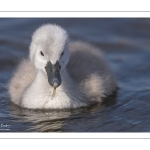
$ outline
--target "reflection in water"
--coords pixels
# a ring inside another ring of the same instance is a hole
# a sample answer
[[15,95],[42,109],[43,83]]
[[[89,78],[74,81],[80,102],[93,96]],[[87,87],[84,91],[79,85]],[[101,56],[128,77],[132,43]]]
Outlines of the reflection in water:
[[15,118],[21,118],[21,121],[24,122],[31,122],[32,124],[28,130],[27,131],[49,132],[51,132],[56,131],[54,132],[60,131],[58,132],[63,131],[63,126],[65,126],[67,118],[69,118],[69,120],[79,119],[83,118],[83,120],[86,115],[91,115],[102,110],[106,107],[113,105],[116,103],[116,93],[105,99],[104,100],[101,105],[101,103],[94,104],[88,107],[79,108],[75,109],[71,109],[55,110],[32,110],[21,108],[11,103],[11,108],[12,116]]
[[30,110],[21,108],[13,104],[12,103],[12,107],[11,107],[13,115],[14,118],[21,117],[21,121],[26,122],[31,122],[32,124],[32,126],[28,129],[30,130],[46,132],[51,131],[61,131],[61,127],[62,127],[65,121],[65,118],[69,117],[70,113],[69,111],[65,111],[49,110]]

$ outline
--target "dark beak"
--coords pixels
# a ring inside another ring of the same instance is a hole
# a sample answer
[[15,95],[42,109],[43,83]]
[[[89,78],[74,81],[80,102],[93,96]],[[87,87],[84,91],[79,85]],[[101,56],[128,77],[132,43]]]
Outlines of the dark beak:
[[57,60],[56,64],[53,65],[50,61],[49,61],[46,66],[45,68],[47,73],[48,79],[49,84],[54,88],[58,88],[56,87],[60,86],[61,82],[60,70],[61,68],[59,63]]

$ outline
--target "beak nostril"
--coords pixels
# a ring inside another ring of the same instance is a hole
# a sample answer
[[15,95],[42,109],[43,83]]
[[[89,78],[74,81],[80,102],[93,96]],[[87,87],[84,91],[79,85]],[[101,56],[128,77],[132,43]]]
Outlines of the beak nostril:
[[61,66],[59,64],[59,69],[61,69]]

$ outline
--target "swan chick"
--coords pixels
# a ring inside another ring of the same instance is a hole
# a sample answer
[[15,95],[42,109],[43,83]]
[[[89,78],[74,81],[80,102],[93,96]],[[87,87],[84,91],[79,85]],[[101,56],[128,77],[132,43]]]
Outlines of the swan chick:
[[49,24],[45,24],[40,27],[33,33],[32,40],[30,45],[29,58],[24,59],[20,64],[17,69],[14,73],[9,85],[9,92],[12,102],[17,105],[21,107],[33,109],[55,109],[74,108],[86,106],[97,102],[101,102],[103,98],[111,94],[115,91],[117,86],[113,76],[106,62],[102,53],[99,49],[88,43],[79,41],[73,42],[68,42],[68,35],[65,29],[57,25]]

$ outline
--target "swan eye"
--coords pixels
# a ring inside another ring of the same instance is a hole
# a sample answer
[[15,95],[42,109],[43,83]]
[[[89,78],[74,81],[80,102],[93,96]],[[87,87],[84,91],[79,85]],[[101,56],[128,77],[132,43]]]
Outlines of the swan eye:
[[64,53],[64,50],[61,55],[61,57]]
[[43,57],[44,55],[42,51],[41,50],[40,53]]

